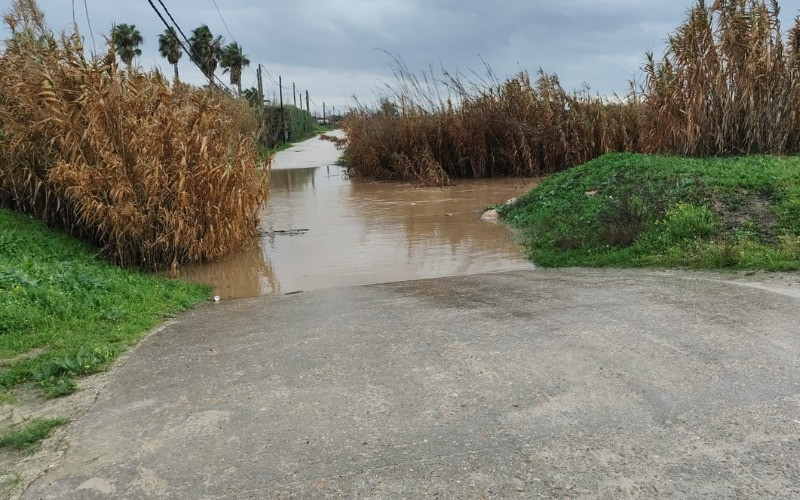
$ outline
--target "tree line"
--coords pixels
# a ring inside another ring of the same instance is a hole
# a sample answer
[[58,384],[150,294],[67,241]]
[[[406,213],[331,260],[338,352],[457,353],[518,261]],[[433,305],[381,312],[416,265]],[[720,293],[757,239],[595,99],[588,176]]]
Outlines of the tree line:
[[[206,24],[192,30],[189,41],[190,58],[196,62],[208,80],[210,85],[214,86],[214,74],[218,66],[223,67],[223,73],[230,74],[230,83],[236,86],[241,97],[242,91],[241,81],[243,69],[249,66],[250,61],[244,53],[241,46],[235,42],[225,45],[222,36],[214,36]],[[111,41],[117,54],[130,71],[134,58],[142,54],[140,47],[144,40],[136,25],[123,24],[113,25],[111,32]],[[174,74],[175,82],[179,81],[178,63],[185,52],[174,28],[170,27],[158,36],[160,54],[174,67]]]

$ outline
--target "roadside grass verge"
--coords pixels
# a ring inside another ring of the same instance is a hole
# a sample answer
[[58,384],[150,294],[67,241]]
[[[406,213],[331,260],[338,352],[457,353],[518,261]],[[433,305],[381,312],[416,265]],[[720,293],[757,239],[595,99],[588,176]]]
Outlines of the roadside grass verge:
[[0,434],[0,448],[9,448],[18,451],[31,451],[43,440],[49,436],[55,428],[67,422],[67,419],[58,418],[56,419],[34,419],[8,428]]
[[[58,397],[76,390],[75,378],[104,370],[120,354],[166,317],[187,309],[208,297],[209,288],[146,275],[138,271],[124,270],[103,261],[95,248],[48,228],[42,223],[27,216],[0,209],[0,389],[3,394],[21,384],[31,384],[41,388],[45,397]],[[4,401],[13,402],[13,396],[4,397]]]
[[509,207],[497,207],[506,222],[519,229],[520,237],[534,263],[549,267],[577,266],[727,268],[750,270],[789,271],[800,269],[800,157],[755,156],[701,159],[621,153],[603,155],[585,164],[552,176]]

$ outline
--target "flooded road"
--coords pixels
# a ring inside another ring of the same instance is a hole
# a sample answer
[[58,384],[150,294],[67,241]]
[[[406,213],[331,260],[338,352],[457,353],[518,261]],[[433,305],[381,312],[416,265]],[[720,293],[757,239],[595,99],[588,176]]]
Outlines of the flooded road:
[[498,179],[483,181],[458,181],[456,186],[444,188],[424,188],[402,183],[378,183],[347,179],[344,170],[334,164],[340,154],[330,142],[313,139],[277,155],[271,177],[271,195],[262,212],[262,237],[242,252],[223,261],[186,268],[181,271],[182,279],[214,285],[216,294],[224,298],[239,298],[343,286],[531,268],[520,247],[511,241],[512,234],[504,225],[480,222],[481,211],[487,205],[504,201],[527,192],[534,184],[534,180]]

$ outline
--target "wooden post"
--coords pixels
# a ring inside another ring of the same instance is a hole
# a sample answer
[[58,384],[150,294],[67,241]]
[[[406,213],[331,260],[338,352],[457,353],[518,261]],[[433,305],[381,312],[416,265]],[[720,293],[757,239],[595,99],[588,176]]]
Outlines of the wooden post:
[[294,81],[292,85],[293,90],[293,94],[294,106],[297,107],[297,100],[296,87]]
[[307,89],[305,93],[306,103],[306,110],[310,115],[309,97],[309,93]]
[[284,110],[283,95],[282,78],[283,77],[279,76],[279,83],[280,109],[282,127],[283,131],[283,143],[288,142],[288,131],[286,125]]
[[325,124],[327,123],[326,112],[326,104],[323,100],[323,124]]
[[268,146],[266,139],[267,133],[265,123],[265,118],[264,99],[262,77],[262,67],[259,63],[257,72],[258,92],[257,96],[258,102],[259,119],[260,135],[259,139],[263,147],[264,146]]

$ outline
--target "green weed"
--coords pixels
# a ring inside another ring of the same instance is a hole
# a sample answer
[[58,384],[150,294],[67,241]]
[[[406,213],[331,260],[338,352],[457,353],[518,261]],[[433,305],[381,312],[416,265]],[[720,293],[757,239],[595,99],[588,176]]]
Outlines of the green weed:
[[521,237],[533,261],[542,266],[595,266],[724,268],[778,270],[800,270],[800,226],[796,218],[800,196],[800,158],[760,156],[702,159],[630,154],[609,154],[549,178],[511,207],[499,207],[506,221],[520,229]]
[[43,440],[47,438],[55,428],[67,422],[67,420],[62,418],[55,419],[35,419],[9,428],[0,434],[0,448],[9,448],[20,451],[31,451]]
[[7,390],[0,390],[0,406],[8,404],[12,404],[16,403],[17,399],[15,395],[11,391]]
[[136,271],[122,270],[97,258],[97,249],[48,228],[32,218],[0,209],[0,388],[10,388],[22,383],[33,383],[41,387],[49,397],[62,395],[74,390],[72,379],[101,371],[120,353],[137,342],[142,335],[166,317],[188,308],[207,298],[209,288],[151,276]]

